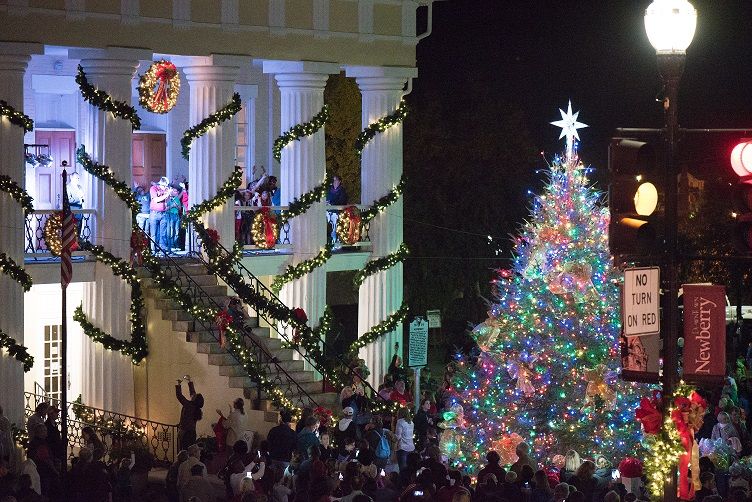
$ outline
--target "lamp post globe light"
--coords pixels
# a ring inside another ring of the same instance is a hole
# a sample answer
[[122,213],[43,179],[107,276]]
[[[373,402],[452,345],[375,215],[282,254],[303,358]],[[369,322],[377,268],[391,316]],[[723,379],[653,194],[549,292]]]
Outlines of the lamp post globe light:
[[[676,384],[678,372],[678,330],[679,326],[678,297],[679,292],[678,275],[678,235],[678,174],[675,159],[675,151],[678,140],[678,88],[686,57],[686,51],[693,39],[697,21],[697,12],[688,0],[654,0],[646,10],[644,21],[648,38],[656,53],[659,70],[665,85],[665,97],[663,103],[665,118],[663,133],[666,157],[665,256],[664,261],[667,294],[663,295],[664,322],[662,323],[663,357],[662,385],[665,404],[672,394]],[[677,496],[675,476],[671,476],[671,480],[664,489],[664,501],[673,502]]]

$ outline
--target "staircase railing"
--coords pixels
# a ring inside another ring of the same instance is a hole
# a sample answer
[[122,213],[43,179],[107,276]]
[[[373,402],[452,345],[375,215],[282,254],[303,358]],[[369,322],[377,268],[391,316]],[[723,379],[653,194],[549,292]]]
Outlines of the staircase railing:
[[[252,333],[251,328],[244,327],[242,331],[245,348],[249,351],[254,361],[259,364],[266,380],[281,391],[282,395],[291,402],[301,407],[311,406],[318,407],[317,403],[306,391],[280,364],[278,360]],[[161,271],[168,279],[189,296],[192,305],[212,309],[218,311],[222,310],[226,307],[221,305],[196,281],[181,267],[179,263],[150,238],[146,236],[149,240],[151,247],[159,258]],[[217,324],[194,316],[194,322],[200,324],[203,331],[208,331],[219,344],[221,337]],[[228,346],[224,349],[242,366],[242,361],[237,352]],[[249,375],[256,385],[259,400],[261,396],[261,382]]]
[[[262,318],[270,327],[276,333],[306,361],[322,375],[326,374],[322,369],[322,361],[317,361],[306,353],[298,348],[298,344],[294,343],[293,339],[296,327],[287,321],[275,319],[260,310],[254,308],[258,316]],[[254,292],[281,307],[288,308],[276,295],[272,290],[268,287],[246,267],[239,260],[234,266],[240,270],[245,282]],[[324,350],[325,357],[335,359],[351,378],[356,376],[356,372],[349,362],[322,337],[319,337],[317,341]],[[384,399],[365,379],[359,378],[365,388],[366,396],[375,402],[386,404],[388,400]],[[211,271],[215,271],[213,266],[206,258],[199,243],[198,252],[190,254],[202,263]],[[253,305],[229,284],[227,285],[246,303],[253,309]],[[231,253],[221,243],[217,243],[219,250],[225,253]]]
[[[168,424],[93,407],[76,402],[67,402],[67,415],[69,456],[73,456],[73,449],[86,446],[81,431],[86,427],[91,427],[101,439],[105,449],[102,460],[107,461],[114,458],[117,448],[125,448],[124,456],[130,455],[130,449],[139,444],[148,450],[156,462],[163,464],[172,463],[176,457],[178,445],[178,424]],[[61,405],[60,400],[41,394],[25,392],[25,414],[27,418],[34,412],[38,404],[46,402],[60,409]]]

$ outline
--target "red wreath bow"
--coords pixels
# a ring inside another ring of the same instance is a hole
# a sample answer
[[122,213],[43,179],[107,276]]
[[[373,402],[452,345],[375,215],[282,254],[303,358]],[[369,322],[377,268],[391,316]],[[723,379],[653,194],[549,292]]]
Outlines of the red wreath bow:
[[208,238],[212,246],[217,246],[219,242],[220,238],[218,233],[217,230],[213,229],[207,229],[206,232]]
[[165,109],[169,108],[169,104],[167,94],[167,86],[172,78],[177,74],[177,70],[174,64],[170,62],[163,62],[158,65],[156,72],[156,77],[158,81],[158,86],[153,98],[153,102],[162,104]]
[[344,213],[348,219],[349,223],[347,239],[346,244],[354,244],[360,239],[359,233],[361,222],[361,216],[357,207],[355,206],[349,206],[344,209]]
[[640,404],[635,413],[637,420],[641,423],[646,434],[658,434],[660,431],[663,419],[662,414],[660,411],[661,401],[659,391],[655,390],[652,395],[652,397],[644,397],[641,399]]
[[622,477],[629,478],[641,478],[643,471],[643,467],[642,462],[638,459],[634,457],[627,457],[621,461],[618,466],[618,469]]
[[[308,319],[304,309],[299,307],[292,310],[292,312],[296,321],[302,324],[307,323]],[[293,333],[293,343],[299,346],[301,339],[300,330],[296,327]]]
[[226,310],[221,310],[217,315],[215,319],[215,323],[220,333],[220,345],[223,349],[226,344],[225,333],[229,325],[232,323],[233,319],[232,315]]
[[148,243],[148,239],[141,229],[132,231],[130,239],[131,253],[131,266],[136,262],[139,266],[143,264],[143,254],[147,247]]

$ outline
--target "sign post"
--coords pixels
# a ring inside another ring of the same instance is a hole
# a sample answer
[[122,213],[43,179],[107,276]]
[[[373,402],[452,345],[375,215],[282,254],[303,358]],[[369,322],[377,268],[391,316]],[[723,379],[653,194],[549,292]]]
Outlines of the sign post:
[[428,336],[429,324],[424,318],[416,316],[409,326],[408,366],[414,369],[414,376],[415,380],[414,391],[414,397],[416,409],[420,406],[420,369],[427,365]]
[[628,337],[635,336],[655,335],[660,333],[660,267],[645,267],[643,268],[630,268],[624,270],[624,286],[622,298],[622,328],[624,336]]

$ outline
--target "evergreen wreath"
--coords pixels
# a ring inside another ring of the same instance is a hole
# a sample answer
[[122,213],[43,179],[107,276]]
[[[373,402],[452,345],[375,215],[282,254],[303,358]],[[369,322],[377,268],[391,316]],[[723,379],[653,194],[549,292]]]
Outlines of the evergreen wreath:
[[139,130],[141,126],[140,118],[135,108],[127,103],[112,98],[107,92],[97,89],[94,85],[90,84],[81,65],[78,65],[78,71],[75,80],[79,87],[83,99],[102,111],[111,113],[115,116],[129,121],[133,130]]

